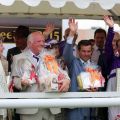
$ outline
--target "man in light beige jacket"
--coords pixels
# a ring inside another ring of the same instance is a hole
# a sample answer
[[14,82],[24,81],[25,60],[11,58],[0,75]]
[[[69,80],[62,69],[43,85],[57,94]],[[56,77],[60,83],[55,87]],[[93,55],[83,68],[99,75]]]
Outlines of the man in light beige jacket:
[[[28,41],[27,46],[28,48],[22,53],[13,57],[12,74],[12,79],[13,77],[15,87],[19,89],[22,92],[44,92],[44,85],[40,79],[40,81],[39,88],[38,86],[38,82],[36,81],[35,80],[32,84],[30,80],[26,79],[22,76],[20,75],[23,75],[25,71],[23,70],[27,69],[26,70],[28,69],[33,65],[37,75],[39,76],[41,73],[42,72],[41,69],[44,65],[43,62],[44,64],[43,58],[42,60],[41,56],[44,52],[44,43],[45,39],[42,33],[38,31],[31,33],[28,37]],[[46,109],[40,108],[41,109],[35,108],[31,109],[17,109],[16,111],[19,115],[20,113],[20,120],[53,120],[55,119],[53,114],[51,113],[50,109]],[[61,81],[62,83],[62,85],[59,90],[60,92],[64,92],[68,91],[70,82],[69,78],[68,76],[65,80]]]

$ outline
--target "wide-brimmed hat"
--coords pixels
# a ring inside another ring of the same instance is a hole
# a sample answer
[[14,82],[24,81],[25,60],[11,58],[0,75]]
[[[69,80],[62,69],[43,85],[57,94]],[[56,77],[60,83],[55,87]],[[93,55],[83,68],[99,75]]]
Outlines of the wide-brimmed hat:
[[51,48],[55,46],[60,44],[60,41],[54,40],[55,39],[47,41],[45,43],[45,48]]
[[51,40],[47,42],[45,42],[45,48],[51,48],[51,49],[57,46],[58,46],[60,54],[60,57],[63,53],[63,52],[65,45],[66,41],[59,41],[55,40]]

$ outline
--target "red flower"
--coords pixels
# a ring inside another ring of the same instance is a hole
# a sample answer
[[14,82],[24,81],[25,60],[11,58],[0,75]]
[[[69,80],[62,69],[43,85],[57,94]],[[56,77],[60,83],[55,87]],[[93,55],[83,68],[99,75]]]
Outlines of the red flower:
[[36,74],[34,65],[32,64],[31,68],[32,68],[31,72],[30,73],[30,78],[31,80],[34,79],[37,81],[35,82],[39,84],[39,80],[37,75]]
[[10,92],[13,92],[14,85],[14,81],[12,80],[10,84],[8,89],[9,89]]

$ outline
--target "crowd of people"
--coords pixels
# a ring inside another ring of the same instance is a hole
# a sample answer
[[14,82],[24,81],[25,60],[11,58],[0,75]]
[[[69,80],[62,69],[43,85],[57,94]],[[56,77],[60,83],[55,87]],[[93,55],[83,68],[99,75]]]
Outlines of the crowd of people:
[[[53,91],[62,92],[79,92],[112,91],[116,91],[117,87],[116,69],[120,67],[120,34],[114,31],[114,22],[112,18],[108,16],[104,16],[104,21],[108,26],[108,32],[101,28],[97,29],[94,33],[94,39],[90,39],[80,40],[77,45],[76,42],[78,35],[77,31],[78,29],[78,24],[74,18],[70,18],[68,24],[69,27],[65,30],[64,39],[60,41],[52,40],[47,40],[48,36],[54,29],[54,25],[50,24],[46,25],[46,29],[43,33],[39,31],[31,32],[28,27],[22,25],[17,28],[15,32],[14,36],[16,47],[9,49],[7,55],[6,59],[2,54],[4,48],[3,45],[3,40],[1,36],[0,41],[0,73],[2,77],[0,85],[0,91],[5,92],[44,92],[48,91],[55,92]],[[5,109],[0,109],[0,120],[62,120],[120,120],[120,107],[110,107],[108,108],[61,108],[37,108],[27,109],[23,108],[15,109],[14,111]],[[7,76],[10,71],[10,82],[8,86],[5,76]],[[87,86],[87,82],[90,74],[93,81]],[[95,81],[97,78],[97,82]]]

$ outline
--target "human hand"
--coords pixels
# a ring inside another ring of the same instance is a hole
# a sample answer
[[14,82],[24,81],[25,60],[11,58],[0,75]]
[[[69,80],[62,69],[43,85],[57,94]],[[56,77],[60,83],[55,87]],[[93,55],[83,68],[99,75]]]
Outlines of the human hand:
[[54,28],[55,28],[54,25],[55,24],[50,23],[49,22],[46,26],[44,33],[46,35],[48,35],[53,32]]
[[66,79],[58,81],[59,91],[60,92],[67,92],[69,89],[70,84],[70,80]]
[[105,22],[109,27],[113,27],[114,26],[114,22],[112,18],[113,17],[110,17],[106,15],[103,17]]
[[30,84],[31,83],[27,80],[21,80],[21,84],[24,86],[29,86]]
[[87,89],[85,89],[89,92],[94,92],[98,91],[98,88],[95,88],[91,87]]
[[76,23],[74,18],[70,18],[69,21],[68,25],[69,24],[70,31],[69,35],[72,36],[74,36],[75,32],[76,33],[78,29],[78,23],[77,21]]

